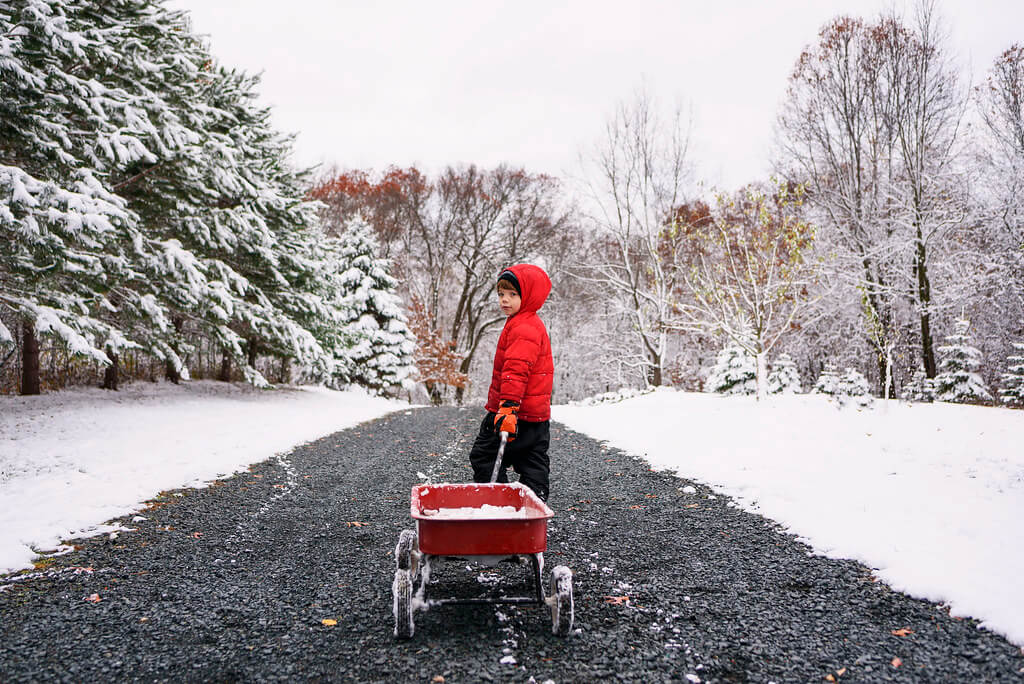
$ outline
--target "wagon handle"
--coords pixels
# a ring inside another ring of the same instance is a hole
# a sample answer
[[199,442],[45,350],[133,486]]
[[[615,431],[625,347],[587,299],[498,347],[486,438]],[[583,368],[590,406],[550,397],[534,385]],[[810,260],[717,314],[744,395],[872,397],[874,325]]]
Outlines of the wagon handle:
[[500,431],[501,441],[490,479],[490,483],[496,483],[504,452],[508,439],[509,432]]

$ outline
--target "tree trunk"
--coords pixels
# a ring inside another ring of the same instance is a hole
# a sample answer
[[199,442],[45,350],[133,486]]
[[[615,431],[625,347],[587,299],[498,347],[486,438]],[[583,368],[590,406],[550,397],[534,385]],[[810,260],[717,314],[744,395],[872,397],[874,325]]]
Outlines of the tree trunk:
[[[459,372],[467,376],[467,378],[472,359],[472,355],[468,355],[462,359],[459,368]],[[465,385],[456,387],[455,392],[455,404],[462,407],[465,393]],[[438,400],[437,405],[440,405],[440,394],[438,394]]]
[[247,357],[248,363],[251,368],[255,369],[256,362],[258,357],[258,341],[254,338],[252,338],[247,341]]
[[117,391],[119,379],[119,358],[117,354],[108,351],[107,354],[111,361],[104,371],[104,378],[101,387],[104,389]]
[[218,378],[219,381],[228,382],[231,380],[231,358],[228,352],[224,350],[221,362]]
[[767,352],[762,350],[756,356],[756,399],[759,401],[765,400],[768,394],[767,390],[768,380],[767,382],[768,371]]
[[26,318],[23,322],[22,373],[21,395],[37,395],[41,394],[40,378],[39,341],[35,334],[34,323]]
[[437,406],[441,405],[443,399],[439,383],[430,382],[426,382],[425,385],[432,405]]
[[289,384],[291,381],[291,370],[290,359],[282,356],[278,384]]
[[920,320],[923,363],[926,377],[933,379],[936,375],[936,368],[934,344],[930,327],[930,282],[927,272],[926,250],[920,227],[917,228],[917,245],[915,267],[918,286],[918,297],[920,309]]
[[166,360],[165,377],[174,384],[179,384],[181,379],[180,373],[171,360]]
[[650,386],[658,387],[662,385],[663,381],[663,373],[660,360],[656,359],[652,359],[652,364],[648,369],[647,379]]
[[[181,375],[179,370],[172,361],[167,360],[165,370],[165,377],[174,384],[179,384],[181,380]],[[180,316],[173,316],[172,322],[176,335],[180,335],[184,324],[184,319]],[[176,353],[181,352],[176,343],[171,345],[175,348]],[[179,353],[179,359],[181,358]]]

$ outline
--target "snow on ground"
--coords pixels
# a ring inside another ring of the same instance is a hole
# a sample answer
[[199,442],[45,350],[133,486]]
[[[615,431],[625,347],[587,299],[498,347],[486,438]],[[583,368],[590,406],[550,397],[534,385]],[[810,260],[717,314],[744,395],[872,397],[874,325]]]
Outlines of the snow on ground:
[[409,404],[372,397],[361,391],[340,392],[310,387],[257,390],[248,386],[197,380],[183,385],[134,383],[117,392],[82,388],[30,397],[0,396],[0,572],[31,567],[37,552],[58,549],[61,540],[105,529],[101,523],[138,510],[161,490],[202,485],[314,439],[397,410],[409,408]]
[[[622,450],[645,457],[654,467],[674,470],[683,477],[699,480],[732,497],[743,507],[779,522],[825,556],[859,560],[896,590],[949,605],[952,615],[976,617],[988,628],[1024,647],[1024,411],[946,404],[926,405],[876,401],[873,410],[839,409],[822,396],[773,397],[759,404],[751,397],[729,397],[664,390],[618,403],[554,407],[552,419]],[[558,454],[551,455],[556,470]]]
[[[749,398],[660,391],[615,403],[554,407],[553,419],[688,478],[705,482],[745,506],[782,524],[824,555],[860,560],[895,589],[949,605],[953,615],[971,615],[1019,645],[1024,645],[1024,532],[1024,411],[939,404],[931,405],[876,402],[874,410],[839,409],[819,396],[776,397],[760,404]],[[356,393],[302,387],[267,391],[217,382],[193,382],[181,385],[135,383],[118,393],[83,388],[33,397],[0,397],[0,572],[30,567],[37,552],[57,549],[61,540],[100,530],[103,522],[135,511],[161,490],[204,484],[322,436],[409,405]]]

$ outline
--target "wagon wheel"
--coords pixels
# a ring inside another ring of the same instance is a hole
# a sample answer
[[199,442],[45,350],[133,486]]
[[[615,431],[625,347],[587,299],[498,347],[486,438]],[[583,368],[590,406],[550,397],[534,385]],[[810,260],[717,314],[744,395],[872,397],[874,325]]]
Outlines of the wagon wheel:
[[414,633],[413,604],[413,582],[408,569],[397,569],[395,574],[393,585],[394,636],[400,639],[410,639]]
[[415,578],[419,571],[419,561],[418,540],[416,532],[412,530],[406,529],[401,532],[395,553],[397,569],[404,570],[409,570],[411,578]]
[[570,569],[565,566],[557,566],[552,570],[551,585],[551,594],[550,601],[552,617],[552,634],[563,637],[568,636],[572,629],[574,622],[574,607],[572,585],[572,574]]

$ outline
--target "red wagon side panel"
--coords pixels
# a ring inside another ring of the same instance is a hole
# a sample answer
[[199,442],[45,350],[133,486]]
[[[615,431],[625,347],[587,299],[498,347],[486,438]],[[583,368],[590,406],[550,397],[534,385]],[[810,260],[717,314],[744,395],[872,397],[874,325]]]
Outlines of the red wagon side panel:
[[[517,483],[509,484],[452,484],[418,485],[412,488],[411,514],[418,524],[419,551],[433,555],[501,555],[541,553],[546,550],[547,520],[553,516],[551,509],[528,488]],[[425,512],[447,509],[480,508],[485,505],[516,508],[516,514],[512,516],[499,512],[483,517],[480,513],[462,518],[447,516],[440,520]]]

